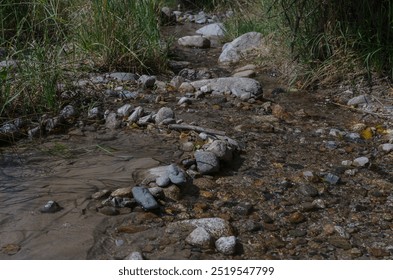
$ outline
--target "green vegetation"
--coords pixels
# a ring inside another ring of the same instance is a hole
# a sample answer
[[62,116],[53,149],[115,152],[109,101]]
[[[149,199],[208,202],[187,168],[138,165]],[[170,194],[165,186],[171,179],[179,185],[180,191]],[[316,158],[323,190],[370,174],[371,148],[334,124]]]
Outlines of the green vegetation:
[[239,6],[237,16],[227,22],[227,28],[231,37],[250,31],[259,31],[266,35],[271,33],[280,43],[285,42],[291,52],[294,59],[302,63],[306,80],[305,85],[322,82],[326,77],[322,75],[339,76],[353,72],[359,65],[363,65],[369,79],[372,73],[379,73],[393,78],[393,5],[390,0],[374,1],[368,0],[332,1],[308,0],[248,0],[245,5]]
[[107,0],[92,0],[88,1],[76,0],[2,0],[0,4],[0,60],[11,60],[17,62],[16,66],[8,67],[0,67],[0,118],[9,118],[31,114],[39,114],[57,109],[60,105],[57,97],[59,84],[69,85],[71,81],[68,77],[73,76],[84,67],[90,66],[90,70],[110,71],[115,70],[121,71],[146,72],[162,70],[166,67],[167,47],[160,37],[158,23],[161,0],[119,0],[115,1]]

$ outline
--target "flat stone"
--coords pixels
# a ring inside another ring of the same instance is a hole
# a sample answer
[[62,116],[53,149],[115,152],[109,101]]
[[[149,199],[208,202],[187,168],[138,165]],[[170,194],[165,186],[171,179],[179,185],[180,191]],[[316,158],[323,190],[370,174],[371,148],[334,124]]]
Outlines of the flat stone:
[[145,210],[153,210],[159,208],[159,206],[157,202],[153,196],[149,191],[149,190],[143,187],[138,187],[138,186],[132,188],[132,192],[133,196],[137,203],[141,205]]
[[233,232],[232,228],[229,223],[223,219],[219,218],[202,218],[199,219],[184,220],[172,223],[167,226],[167,232],[178,231],[179,228],[186,227],[190,227],[194,228],[201,227],[205,229],[213,238],[217,239],[223,236],[232,236]]
[[204,48],[209,48],[211,44],[211,43],[209,39],[205,37],[197,35],[193,36],[186,36],[178,39],[178,44],[185,47]]
[[263,91],[262,86],[259,82],[255,80],[250,78],[234,77],[223,77],[225,78],[208,79],[191,82],[191,84],[195,89],[199,90],[205,86],[209,86],[211,91],[218,93],[230,93],[236,97],[245,99],[245,95],[250,98],[259,98]]
[[256,72],[253,70],[245,70],[243,71],[237,72],[232,75],[234,77],[246,77],[251,78],[256,76]]
[[138,77],[137,75],[133,73],[121,72],[116,72],[109,74],[109,77],[115,79],[119,81],[136,81]]
[[328,242],[335,247],[346,250],[348,250],[352,248],[352,246],[348,240],[340,237],[332,237],[328,239]]
[[351,98],[347,103],[347,105],[352,106],[360,105],[370,103],[371,101],[371,99],[369,95],[365,94],[366,95],[361,95]]
[[130,187],[124,187],[126,188],[121,188],[117,189],[111,193],[111,196],[114,197],[131,197],[132,195],[132,188]]
[[211,23],[213,24],[209,24],[197,30],[196,33],[207,37],[212,36],[224,36],[225,32],[225,28],[223,24],[221,23]]
[[231,236],[227,237],[222,237],[218,239],[215,243],[216,249],[221,253],[227,255],[231,255],[235,253],[236,249],[236,237],[234,236]]
[[213,152],[197,150],[194,154],[196,160],[197,166],[198,171],[202,174],[211,174],[219,171],[220,167],[220,165],[219,161],[217,157]]

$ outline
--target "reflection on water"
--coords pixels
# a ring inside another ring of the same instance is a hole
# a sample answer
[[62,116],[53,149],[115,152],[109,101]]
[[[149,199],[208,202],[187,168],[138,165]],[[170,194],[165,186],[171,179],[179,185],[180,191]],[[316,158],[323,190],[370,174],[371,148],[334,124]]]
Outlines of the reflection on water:
[[[93,137],[73,138],[69,139],[65,137],[34,146],[2,148],[0,158],[0,259],[85,259],[88,251],[93,244],[94,240],[93,235],[101,223],[108,224],[108,217],[93,211],[86,211],[89,204],[94,203],[90,198],[92,194],[100,190],[107,189],[112,190],[133,185],[132,174],[135,170],[157,166],[161,162],[168,163],[173,157],[174,147],[165,141],[158,135],[134,134],[119,132],[114,140],[110,142],[100,142]],[[52,214],[42,214],[39,210],[48,200],[55,200],[64,208],[60,211]],[[10,244],[15,244],[21,248],[17,253],[6,251]]]

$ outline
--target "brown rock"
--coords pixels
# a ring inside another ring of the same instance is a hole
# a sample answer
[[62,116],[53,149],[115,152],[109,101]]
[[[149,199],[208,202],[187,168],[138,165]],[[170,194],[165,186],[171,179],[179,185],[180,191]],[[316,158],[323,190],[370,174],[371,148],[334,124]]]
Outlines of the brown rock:
[[132,187],[126,187],[124,188],[120,188],[112,192],[111,195],[113,197],[132,197]]
[[295,212],[293,213],[288,217],[288,221],[293,224],[296,224],[301,223],[305,221],[306,221],[306,217],[301,213],[299,212]]
[[369,248],[368,251],[371,256],[378,258],[390,256],[390,253],[385,250],[381,248],[377,248],[373,247],[374,248]]
[[340,237],[333,237],[329,238],[328,242],[335,247],[346,250],[348,250],[352,248],[352,246],[348,240]]

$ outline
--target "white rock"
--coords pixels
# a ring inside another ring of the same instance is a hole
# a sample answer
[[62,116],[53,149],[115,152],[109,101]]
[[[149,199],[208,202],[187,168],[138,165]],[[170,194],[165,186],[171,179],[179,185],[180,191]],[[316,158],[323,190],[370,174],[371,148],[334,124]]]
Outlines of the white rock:
[[209,39],[205,37],[197,35],[193,36],[186,36],[178,39],[178,44],[185,47],[204,48],[209,48],[211,44],[211,43]]
[[207,37],[212,36],[224,36],[225,30],[225,28],[223,24],[221,23],[213,23],[208,25],[207,25],[197,30],[196,33]]
[[133,109],[132,105],[128,104],[123,105],[122,107],[118,108],[117,113],[120,117],[128,117],[132,111]]
[[365,104],[367,104],[371,102],[371,99],[369,95],[365,94],[364,95],[360,95],[355,97],[351,99],[347,102],[347,105],[352,106],[360,105]]
[[220,238],[215,242],[216,248],[220,253],[227,255],[231,255],[235,253],[236,249],[236,237],[234,236],[231,236],[227,237],[222,237]]
[[174,117],[174,113],[172,109],[168,107],[162,107],[157,113],[155,119],[156,124],[159,124],[163,122],[164,120],[169,119],[173,119]]
[[144,110],[141,106],[138,106],[130,116],[127,120],[128,122],[133,123],[137,121],[143,116]]
[[232,160],[233,156],[232,150],[231,147],[229,147],[225,141],[219,140],[215,140],[217,141],[213,141],[206,150],[207,151],[213,152],[218,158],[218,159],[226,162],[230,162]]
[[198,227],[190,233],[187,237],[185,241],[189,244],[193,246],[196,246],[202,248],[207,249],[211,247],[213,242],[212,236],[202,227]]
[[166,230],[168,232],[177,231],[179,227],[186,226],[190,226],[195,228],[200,227],[205,229],[213,238],[217,239],[223,236],[233,236],[233,231],[229,223],[223,219],[219,218],[202,218],[198,219],[186,220],[180,221],[169,224]]
[[369,163],[369,159],[366,157],[358,157],[360,158],[356,158],[353,162],[353,166],[359,167],[363,167],[364,166],[368,163]]
[[133,252],[127,256],[126,259],[127,260],[143,260],[143,257],[141,253],[139,252]]
[[241,55],[249,50],[254,49],[260,47],[263,42],[262,34],[257,32],[250,32],[245,34],[244,34],[236,39],[229,43],[224,45],[223,50],[219,58],[219,63],[236,63],[241,59]]
[[382,144],[380,147],[381,150],[385,152],[389,152],[393,150],[393,144],[389,143],[384,143],[386,144]]

